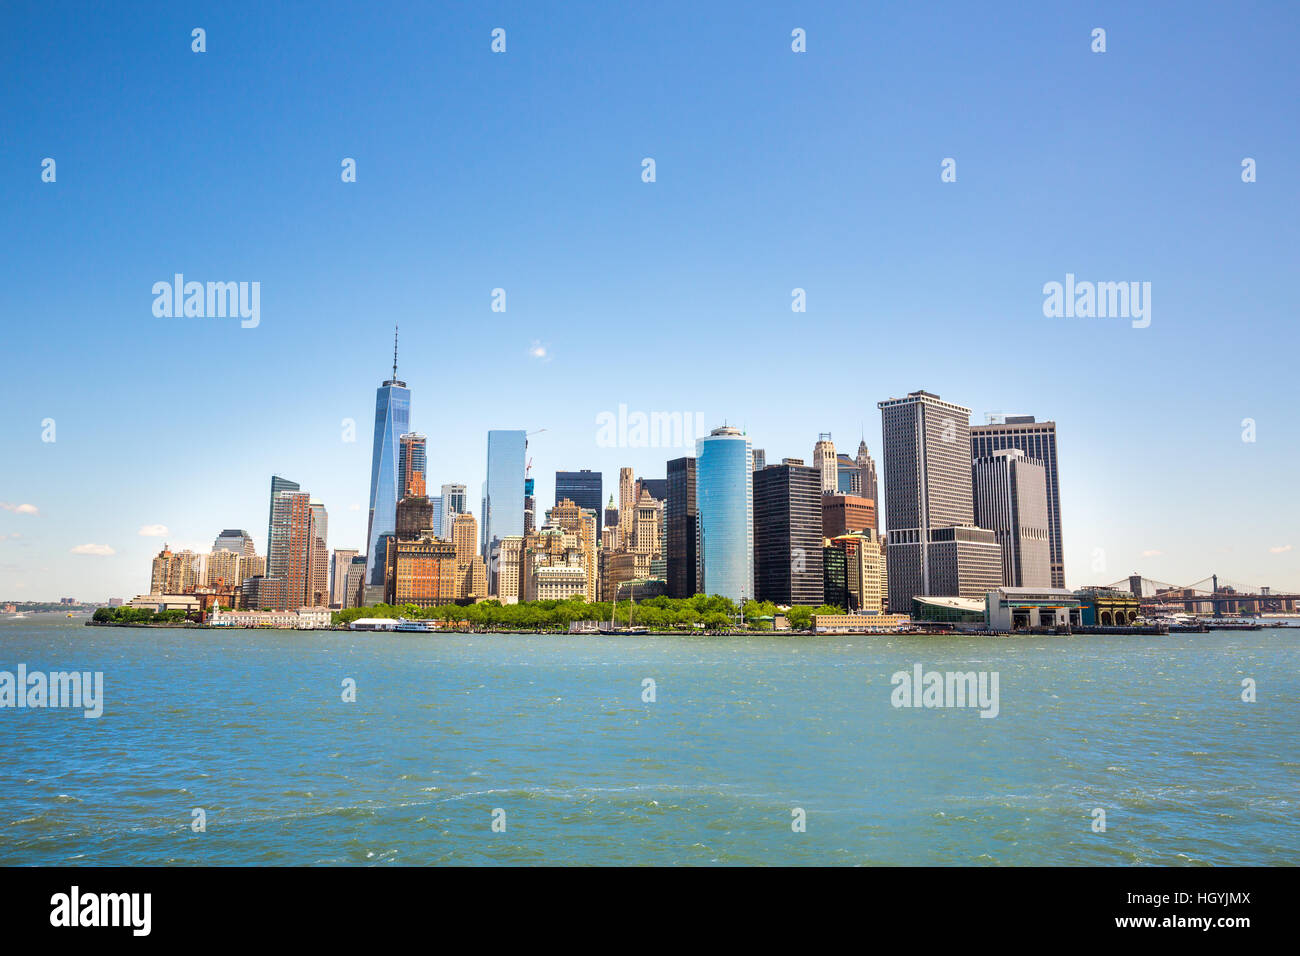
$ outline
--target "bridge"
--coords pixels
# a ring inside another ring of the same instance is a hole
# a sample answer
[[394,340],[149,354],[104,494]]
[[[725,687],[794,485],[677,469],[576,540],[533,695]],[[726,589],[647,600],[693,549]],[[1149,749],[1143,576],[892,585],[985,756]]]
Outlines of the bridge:
[[1182,612],[1193,614],[1232,615],[1274,613],[1294,613],[1300,605],[1300,593],[1275,592],[1270,587],[1245,585],[1211,575],[1199,581],[1184,585],[1176,585],[1147,578],[1135,573],[1105,587],[1129,592],[1139,597],[1144,614]]

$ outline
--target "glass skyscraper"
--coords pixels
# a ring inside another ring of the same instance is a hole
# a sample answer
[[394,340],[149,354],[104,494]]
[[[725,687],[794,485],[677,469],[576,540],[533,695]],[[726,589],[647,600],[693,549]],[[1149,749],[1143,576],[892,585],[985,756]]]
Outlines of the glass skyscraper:
[[754,598],[754,542],[752,458],[750,441],[738,428],[723,426],[712,431],[709,436],[697,440],[696,493],[700,532],[701,580],[698,586],[702,593],[727,597],[736,600]]
[[598,541],[603,527],[603,473],[585,469],[578,471],[555,471],[555,504],[566,498],[572,501],[580,507],[593,510],[596,514],[596,536]]
[[524,516],[526,449],[526,432],[521,429],[509,430],[489,430],[487,445],[487,478],[484,484],[482,526],[482,553],[485,561],[489,560],[492,541],[510,536],[522,536],[524,532]]
[[377,389],[367,542],[365,586],[369,588],[379,588],[378,592],[368,592],[367,603],[373,598],[377,601],[382,599],[385,577],[386,556],[381,540],[384,536],[394,534],[396,526],[396,505],[399,498],[399,461],[401,436],[409,432],[410,392],[405,383],[396,379],[397,369],[395,348],[393,376]]

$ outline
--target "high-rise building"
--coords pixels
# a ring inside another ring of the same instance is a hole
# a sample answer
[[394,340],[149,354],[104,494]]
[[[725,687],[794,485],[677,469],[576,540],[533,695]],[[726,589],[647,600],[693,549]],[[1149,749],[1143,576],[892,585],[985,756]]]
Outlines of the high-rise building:
[[390,603],[398,605],[412,604],[418,607],[433,607],[452,603],[459,597],[457,585],[458,566],[453,545],[427,534],[416,539],[396,539],[389,552],[392,567],[386,576],[391,583]]
[[426,496],[407,496],[398,502],[396,513],[396,533],[398,540],[416,540],[433,532],[435,508],[433,499]]
[[312,512],[310,496],[304,492],[282,490],[273,494],[271,504],[271,531],[269,544],[266,579],[284,581],[285,608],[296,608],[309,605],[310,585],[309,568],[312,552]]
[[[580,561],[587,575],[583,591],[587,601],[595,601],[597,597],[598,579],[598,559],[597,510],[580,506],[577,502],[562,498],[547,515],[547,526],[559,528],[566,536],[571,536],[580,554]],[[566,559],[566,563],[572,563],[572,559]]]
[[240,571],[241,555],[229,549],[223,548],[213,550],[207,557],[205,572],[203,583],[206,587],[219,588],[223,586],[231,588],[238,587],[242,581]]
[[651,497],[661,502],[666,501],[666,494],[667,478],[647,478],[643,477],[636,480],[637,489],[635,494],[636,500],[640,501],[641,491],[648,492]]
[[524,528],[525,534],[535,528],[536,503],[535,496],[535,482],[533,478],[525,476],[524,485],[524,498],[523,502]]
[[451,539],[455,550],[456,560],[464,562],[468,562],[476,553],[476,541],[478,534],[478,523],[474,516],[468,513],[457,513],[453,519],[453,525]]
[[416,491],[413,482],[417,475],[423,481],[427,473],[427,438],[423,434],[413,432],[404,434],[399,437],[398,480],[398,498],[416,494],[424,494],[424,488]]
[[752,454],[752,471],[762,471],[766,466],[766,458],[765,449],[753,449]]
[[241,556],[250,557],[256,553],[254,541],[250,534],[245,530],[233,529],[225,529],[217,536],[212,547],[212,551],[227,550],[232,551]]
[[343,608],[350,608],[362,606],[361,600],[364,587],[365,571],[367,560],[365,555],[358,555],[353,557],[348,567],[344,593]]
[[823,569],[824,603],[847,611],[851,610],[847,583],[847,556],[844,548],[832,544],[828,541],[823,548]]
[[488,431],[487,440],[487,465],[482,516],[482,544],[481,553],[485,560],[489,559],[491,542],[508,536],[522,536],[524,532],[524,512],[526,457],[527,440],[525,431],[521,429]]
[[885,543],[873,527],[861,532],[845,534],[830,539],[830,545],[842,551],[845,557],[845,581],[849,611],[876,614],[884,613],[887,608],[887,554]]
[[433,507],[433,511],[431,528],[435,536],[441,538],[443,537],[444,502],[442,496],[434,496],[430,498]]
[[397,379],[397,342],[395,333],[393,375],[377,389],[370,486],[367,540],[366,604],[379,603],[385,591],[385,580],[388,562],[383,550],[385,536],[395,534],[397,501],[402,497],[399,482],[400,437],[409,432],[410,404],[411,394],[405,383]]
[[617,543],[617,534],[619,523],[618,507],[615,502],[612,492],[609,501],[604,510],[604,516],[602,526],[602,540],[604,540],[604,536],[603,532],[605,528],[612,528],[616,531],[615,538]]
[[188,550],[173,553],[166,544],[152,562],[150,594],[174,594],[191,593],[204,582],[204,556]]
[[500,540],[496,556],[494,572],[497,583],[495,595],[502,604],[515,604],[521,599],[521,554],[524,538],[520,536],[508,536]]
[[1051,588],[1050,538],[1045,463],[1027,456],[1020,449],[1004,449],[972,461],[976,523],[994,532],[1001,549],[1003,581],[1007,586],[1041,588]]
[[1006,416],[1001,420],[971,428],[971,459],[988,457],[996,451],[1015,448],[1024,452],[1026,457],[1042,461],[1044,465],[1048,509],[1051,588],[1065,588],[1065,581],[1060,511],[1060,493],[1057,450],[1056,423],[1051,421],[1037,422],[1033,416]]
[[822,495],[822,535],[827,538],[833,538],[844,534],[861,532],[867,529],[875,530],[877,523],[875,502],[867,498],[854,494]]
[[328,606],[331,600],[329,580],[328,517],[324,504],[313,499],[309,504],[309,534],[308,579],[303,606]]
[[869,453],[864,438],[860,442],[855,460],[860,476],[858,484],[860,490],[856,493],[872,502],[874,529],[879,531],[879,519],[881,507],[876,466],[874,461]]
[[635,513],[632,528],[632,538],[628,550],[653,557],[658,556],[661,552],[661,534],[663,515],[663,502],[651,496],[650,492],[643,489],[634,509]]
[[823,494],[835,494],[838,490],[838,463],[834,444],[830,433],[820,433],[814,448],[813,465],[819,470],[821,482],[821,490]]
[[723,426],[712,430],[709,436],[696,440],[696,489],[700,528],[701,579],[699,583],[702,592],[738,600],[754,597],[754,569],[753,474],[751,468],[750,441],[738,428]]
[[757,599],[784,605],[820,606],[823,602],[824,588],[822,550],[822,479],[817,469],[808,466],[781,464],[753,472],[754,574]]
[[459,513],[465,513],[469,511],[467,504],[467,490],[465,484],[442,484],[442,518],[439,535],[450,541],[453,524],[453,515]]
[[603,499],[603,473],[583,468],[579,471],[556,471],[555,476],[555,503],[559,504],[563,499],[568,499],[581,508],[592,510],[596,514],[597,526],[597,539],[599,540],[603,527],[602,505]]
[[338,608],[345,608],[349,606],[347,599],[347,591],[348,575],[353,559],[360,555],[357,549],[334,549],[331,565],[331,579],[330,583],[331,605]]
[[669,597],[682,598],[691,597],[698,593],[698,552],[697,463],[695,458],[687,456],[671,460],[667,464],[667,487],[665,507],[666,541],[664,548],[667,565],[667,592]]
[[278,493],[283,492],[297,492],[301,490],[298,483],[281,477],[273,475],[271,479],[270,498],[270,505],[268,516],[267,557],[270,553],[270,546],[272,518],[272,513],[274,509],[274,503]]
[[637,499],[633,469],[629,467],[622,467],[619,471],[619,482],[618,491],[620,547],[625,549],[629,547],[632,534],[632,529],[635,518],[635,504]]
[[915,595],[981,598],[985,592],[1001,586],[1001,555],[993,532],[975,527],[971,478],[969,409],[922,390],[877,403],[881,410],[884,453],[889,607],[893,613],[910,613]]

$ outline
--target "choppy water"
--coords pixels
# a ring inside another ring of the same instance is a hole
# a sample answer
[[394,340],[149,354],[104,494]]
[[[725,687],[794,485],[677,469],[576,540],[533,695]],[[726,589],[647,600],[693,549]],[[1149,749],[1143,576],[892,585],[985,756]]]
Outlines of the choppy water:
[[[777,638],[460,636],[88,628],[60,617],[0,622],[0,670],[103,670],[106,713],[96,721],[69,710],[0,710],[0,864],[1142,864],[1300,864],[1300,749],[1296,742],[1300,629],[1149,637],[1003,638]],[[973,710],[894,709],[889,676],[920,661],[927,669],[999,671],[1001,714],[984,720]],[[1258,703],[1240,701],[1242,678],[1257,681]],[[195,807],[207,811],[207,833],[189,829]],[[342,680],[357,681],[357,703],[341,702]],[[807,811],[807,832],[790,830],[795,806]],[[657,702],[640,700],[646,676],[657,682]],[[1090,829],[1096,806],[1107,811],[1106,833]],[[490,828],[495,808],[506,810],[506,832]]]

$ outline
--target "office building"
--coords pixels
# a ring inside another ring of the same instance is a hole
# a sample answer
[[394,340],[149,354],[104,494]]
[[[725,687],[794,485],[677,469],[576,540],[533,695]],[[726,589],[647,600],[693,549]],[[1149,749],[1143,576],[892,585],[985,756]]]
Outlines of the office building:
[[353,557],[348,567],[344,595],[343,608],[363,607],[362,598],[363,594],[367,559],[365,555],[358,555]]
[[275,499],[280,492],[297,492],[301,490],[298,483],[279,476],[272,476],[270,492],[270,507],[268,513],[268,531],[266,556],[270,555],[270,547],[272,515]]
[[285,602],[278,607],[293,607],[310,606],[310,564],[312,553],[312,512],[310,496],[306,492],[281,490],[273,494],[271,505],[271,531],[268,549],[266,578],[283,582]]
[[467,513],[469,510],[467,506],[467,490],[464,484],[449,483],[441,485],[442,516],[439,534],[446,539],[450,540],[453,523],[453,515],[459,513]]
[[632,527],[635,517],[635,503],[637,499],[633,469],[629,467],[622,467],[619,471],[618,501],[619,548],[628,549],[632,533]]
[[824,604],[848,611],[850,606],[847,583],[847,556],[844,548],[834,545],[827,541],[823,548],[823,574]]
[[376,393],[375,420],[373,440],[367,537],[366,605],[377,603],[385,592],[385,579],[388,563],[383,548],[386,537],[395,534],[397,502],[402,496],[399,485],[400,437],[409,432],[410,404],[411,394],[405,383],[397,378],[397,344],[395,336],[392,376],[381,384]]
[[416,539],[403,539],[399,536],[390,549],[391,568],[386,577],[392,583],[389,603],[399,605],[411,604],[420,607],[433,607],[453,603],[458,597],[458,564],[454,545],[427,534]]
[[752,449],[752,471],[762,471],[766,466],[766,456],[765,449]]
[[753,479],[749,440],[737,427],[723,426],[712,430],[709,436],[696,440],[696,492],[700,531],[701,578],[698,587],[703,593],[727,597],[737,601],[754,597],[754,567]]
[[855,460],[859,474],[859,490],[855,493],[871,501],[873,512],[873,529],[879,531],[880,500],[876,466],[863,439],[860,443]]
[[307,588],[302,606],[309,607],[328,606],[331,600],[329,582],[328,518],[324,504],[313,499],[309,504],[309,543]]
[[331,565],[330,594],[330,605],[337,608],[348,608],[347,595],[348,574],[353,560],[359,555],[359,551],[354,549],[334,549]]
[[819,438],[814,447],[813,466],[819,471],[821,482],[821,489],[823,494],[834,494],[839,490],[838,475],[838,462],[834,444],[830,433],[820,433]]
[[667,592],[670,597],[679,598],[691,597],[698,593],[698,516],[696,492],[696,460],[691,457],[682,457],[667,462],[667,486],[665,506],[666,538],[664,548],[666,563]]
[[821,505],[822,515],[822,533],[825,538],[832,538],[846,534],[876,529],[877,524],[875,502],[856,494],[822,495]]
[[976,524],[994,532],[1001,549],[1003,579],[1007,587],[1044,589],[1051,587],[1050,536],[1045,463],[1028,457],[1019,449],[1004,449],[972,461]]
[[590,510],[596,515],[597,525],[597,539],[599,540],[604,525],[603,504],[603,473],[583,468],[579,471],[555,471],[555,501],[557,505],[563,500],[567,499],[581,508]]
[[1051,588],[1065,588],[1065,579],[1061,530],[1060,491],[1058,465],[1056,425],[1053,421],[1037,422],[1033,416],[1004,416],[1001,420],[971,428],[971,459],[985,458],[1000,450],[1019,449],[1029,458],[1043,462],[1048,508],[1049,550]]
[[238,587],[242,580],[240,572],[241,555],[231,550],[223,548],[212,551],[207,557],[203,582],[205,586],[213,588],[230,587]]
[[637,489],[635,493],[636,501],[640,500],[642,491],[648,492],[651,497],[658,501],[662,502],[666,500],[666,493],[667,478],[647,478],[643,477],[636,480]]
[[524,515],[527,434],[522,429],[489,431],[487,438],[487,476],[484,489],[482,517],[482,545],[480,553],[485,560],[489,558],[491,542],[510,536],[522,536],[524,532]]
[[855,613],[882,614],[888,610],[887,551],[884,541],[873,527],[859,532],[843,534],[829,540],[831,545],[843,551],[845,558],[845,583],[848,600],[847,610]]
[[396,513],[396,536],[398,540],[414,540],[434,532],[435,512],[434,500],[426,496],[407,496],[398,502]]
[[250,557],[256,553],[254,541],[247,531],[236,529],[223,530],[216,538],[211,551],[227,550],[232,551],[241,556]]
[[822,551],[822,479],[818,470],[808,466],[783,464],[770,466],[752,473],[753,497],[755,598],[783,605],[804,605],[816,607],[823,603],[824,587]]
[[416,494],[424,495],[425,488],[416,491],[413,482],[417,476],[424,482],[427,472],[427,438],[423,434],[413,432],[400,435],[399,440],[398,475],[398,498]]
[[982,597],[986,591],[1001,585],[1001,555],[993,532],[975,527],[971,477],[969,409],[922,390],[880,402],[884,451],[889,609],[895,613],[910,613],[914,596]]

